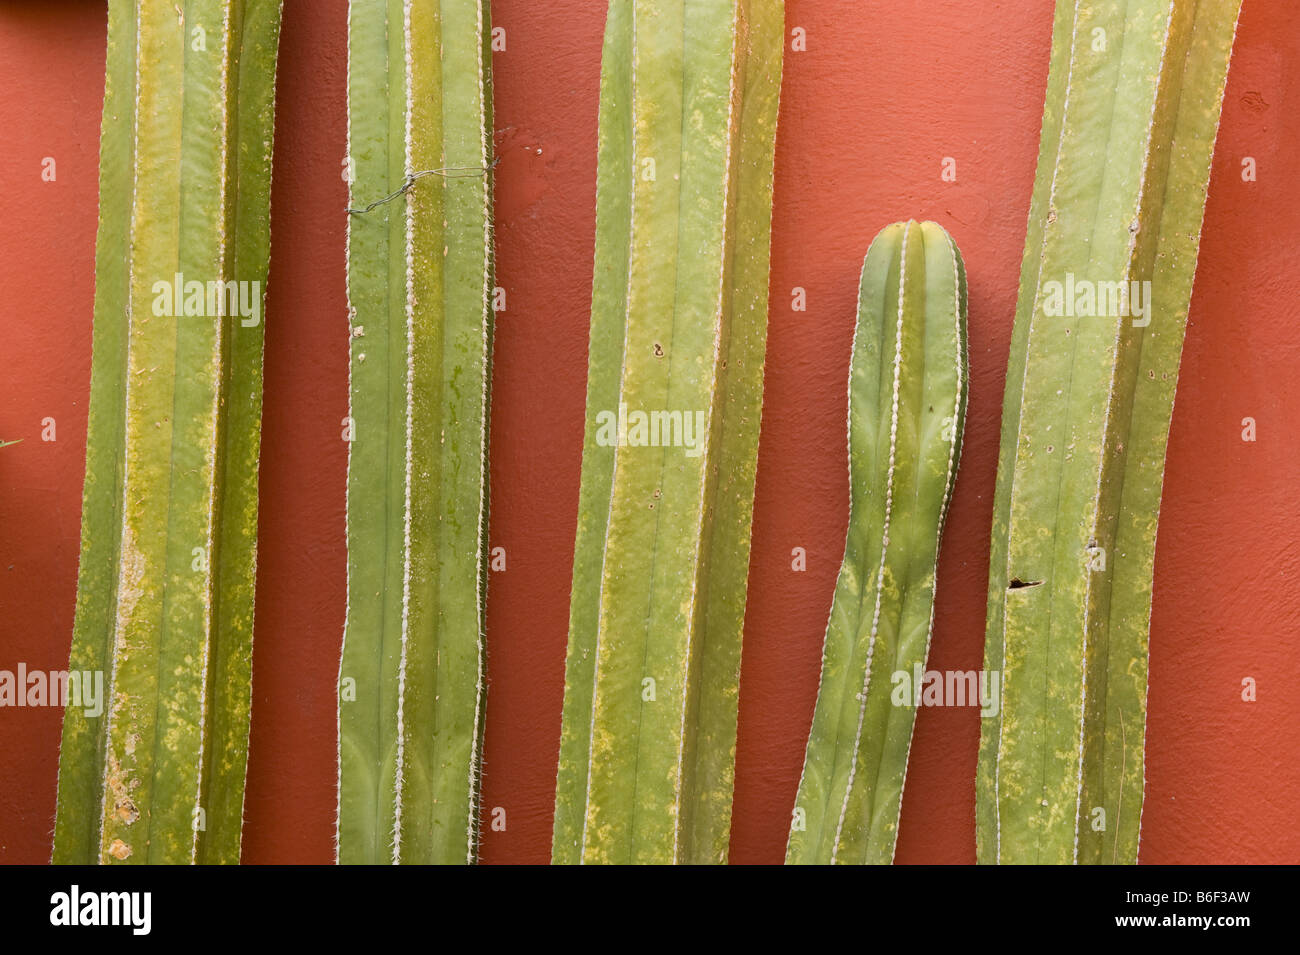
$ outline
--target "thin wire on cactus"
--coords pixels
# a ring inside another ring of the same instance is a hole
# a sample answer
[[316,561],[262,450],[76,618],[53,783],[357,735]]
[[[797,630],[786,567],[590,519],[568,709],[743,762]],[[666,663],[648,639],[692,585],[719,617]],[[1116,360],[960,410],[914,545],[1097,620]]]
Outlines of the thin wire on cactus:
[[386,196],[369,204],[362,209],[349,208],[345,211],[352,215],[365,215],[379,206],[387,203],[407,193],[419,179],[433,175],[438,175],[444,178],[473,178],[487,174],[498,165],[500,157],[496,157],[488,166],[463,166],[415,171],[407,175],[402,185]]

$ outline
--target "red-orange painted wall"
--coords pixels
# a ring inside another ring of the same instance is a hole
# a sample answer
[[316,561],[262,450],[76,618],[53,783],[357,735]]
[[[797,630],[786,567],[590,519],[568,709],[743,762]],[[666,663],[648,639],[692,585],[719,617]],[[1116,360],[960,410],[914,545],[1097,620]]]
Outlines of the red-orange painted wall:
[[[1049,53],[1050,0],[895,0],[871,4],[787,0],[787,28],[806,28],[809,51],[787,55],[776,182],[770,339],[742,691],[733,848],[736,862],[779,862],[816,692],[820,647],[847,520],[844,431],[846,373],[860,259],[877,228],[900,217],[934,218],[953,231],[969,265],[972,390],[965,451],[941,561],[932,666],[965,669],[981,666],[987,553],[1002,387]],[[1214,171],[1171,444],[1157,560],[1142,862],[1300,862],[1300,439],[1300,258],[1300,37],[1291,0],[1245,0]],[[492,426],[492,544],[507,547],[508,570],[491,578],[485,806],[507,808],[507,831],[484,833],[486,862],[542,862],[548,858],[582,428],[593,229],[597,84],[605,0],[495,0],[494,21],[507,31],[507,51],[496,54],[498,282],[509,296],[498,326]],[[327,862],[332,852],[336,670],[345,598],[344,509],[347,332],[343,270],[345,2],[286,0],[274,180],[274,247],[268,313],[254,721],[244,851],[246,862]],[[0,5],[0,435],[23,442],[0,451],[0,669],[66,666],[73,614],[88,383],[105,5],[47,0]],[[897,857],[904,862],[972,862],[976,710],[927,709],[918,717]],[[61,717],[52,709],[0,709],[0,862],[48,859]],[[790,311],[792,287],[808,289],[808,312]],[[1258,680],[1258,703],[1240,702],[1242,678]],[[807,573],[790,571],[793,546],[808,549]],[[942,158],[957,159],[957,182],[940,181]],[[1258,182],[1242,182],[1241,160],[1256,159]],[[1240,440],[1245,416],[1257,420],[1258,441]],[[40,440],[44,417],[57,419],[57,441]],[[56,158],[57,181],[40,180],[45,156]]]

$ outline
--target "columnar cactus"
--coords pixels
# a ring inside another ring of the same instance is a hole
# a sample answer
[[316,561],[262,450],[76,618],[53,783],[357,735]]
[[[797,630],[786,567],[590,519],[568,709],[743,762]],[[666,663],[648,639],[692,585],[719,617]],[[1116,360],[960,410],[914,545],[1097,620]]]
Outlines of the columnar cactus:
[[959,462],[968,391],[965,270],[955,242],[938,224],[909,222],[887,226],[874,240],[863,265],[849,384],[849,453],[850,523],[824,645],[822,678],[787,848],[788,863],[892,863],[919,687],[896,699],[897,673],[912,681],[915,668],[924,668],[931,638],[939,542]]
[[77,604],[70,670],[106,673],[108,711],[96,719],[74,706],[65,711],[53,853],[54,862],[238,863],[249,726],[261,402],[264,291],[269,255],[269,198],[275,74],[281,7],[279,0],[111,0],[101,154],[92,373]]
[[765,350],[773,156],[782,61],[784,3],[777,0],[610,0],[602,68],[596,252],[587,407],[553,846],[555,862],[725,862],[729,838],[740,661]]
[[466,863],[477,859],[478,803],[484,686],[484,604],[486,587],[487,435],[491,345],[491,109],[488,0],[354,0],[350,6],[348,103],[350,186],[347,280],[351,314],[351,405],[344,436],[350,441],[347,499],[348,607],[340,671],[338,860],[343,863]]
[[1240,0],[1104,0],[1089,4],[1058,0],[1037,177],[1032,200],[1006,388],[990,568],[986,668],[1004,673],[1001,716],[984,722],[977,787],[977,857],[985,863],[1136,863],[1143,793],[1145,710],[1153,558],[1166,445],[1216,133]]

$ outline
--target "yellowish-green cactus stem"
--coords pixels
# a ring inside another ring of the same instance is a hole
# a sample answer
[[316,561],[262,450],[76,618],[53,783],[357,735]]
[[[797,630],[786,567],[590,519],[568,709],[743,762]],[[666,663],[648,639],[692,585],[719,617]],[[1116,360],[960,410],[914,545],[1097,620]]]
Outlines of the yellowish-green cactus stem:
[[1149,627],[1155,542],[1167,440],[1212,158],[1240,0],[1058,0],[1042,134],[1007,379],[992,540],[985,667],[1003,673],[1001,713],[983,723],[977,787],[977,857],[984,863],[1135,863],[1142,807]]
[[269,198],[275,74],[281,7],[279,0],[110,0],[101,152],[92,374],[77,602],[70,671],[104,676],[106,712],[70,704],[64,715],[53,860],[60,863],[238,863],[248,745],[262,377],[263,305],[269,253]]
[[586,420],[552,858],[557,863],[721,863],[728,857],[739,674],[765,350],[773,159],[782,59],[784,4],[779,0],[610,0],[602,67],[596,251]]
[[824,645],[822,678],[789,838],[787,862],[810,864],[886,864],[892,861],[919,690],[913,675],[925,666],[932,631],[937,564],[941,534],[958,467],[967,399],[966,280],[961,256],[953,239],[938,224],[910,222],[887,226],[874,240],[863,265],[849,384],[849,451],[850,523]]
[[349,17],[348,129],[351,178],[347,264],[351,323],[351,406],[344,436],[350,441],[347,499],[348,607],[340,671],[338,859],[339,863],[473,863],[478,851],[479,782],[484,689],[484,616],[486,583],[487,435],[491,345],[491,94],[489,84],[489,12],[486,0],[352,0]]

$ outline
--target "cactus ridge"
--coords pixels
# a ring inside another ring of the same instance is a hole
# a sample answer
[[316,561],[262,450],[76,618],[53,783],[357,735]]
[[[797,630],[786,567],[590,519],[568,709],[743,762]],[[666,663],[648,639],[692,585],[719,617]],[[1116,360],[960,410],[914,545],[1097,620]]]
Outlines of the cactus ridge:
[[487,443],[492,317],[490,25],[486,0],[353,0],[349,8],[348,149],[350,168],[347,251],[351,351],[347,512],[348,599],[339,677],[339,798],[336,852],[339,863],[470,863],[478,855],[487,551]]
[[[587,403],[552,857],[555,862],[724,862],[728,851],[739,675],[766,332],[773,156],[782,59],[784,5],[778,0],[610,0],[602,65],[596,239]],[[675,428],[671,441],[647,440],[636,416]]]
[[106,712],[94,717],[75,705],[65,709],[52,859],[57,863],[237,863],[239,857],[249,725],[261,403],[264,293],[269,259],[269,200],[276,61],[281,11],[279,0],[188,0],[182,3],[111,1],[108,6],[108,41],[101,149],[92,371],[77,602],[69,670],[105,674]]
[[[983,725],[977,791],[977,854],[980,862],[1137,862],[1142,796],[1147,656],[1154,549],[1166,444],[1215,139],[1240,0],[1140,0],[1086,4],[1058,3],[1044,124],[1008,372],[991,560],[985,668],[1003,672],[1002,711]],[[1102,287],[1116,290],[1103,306]]]

